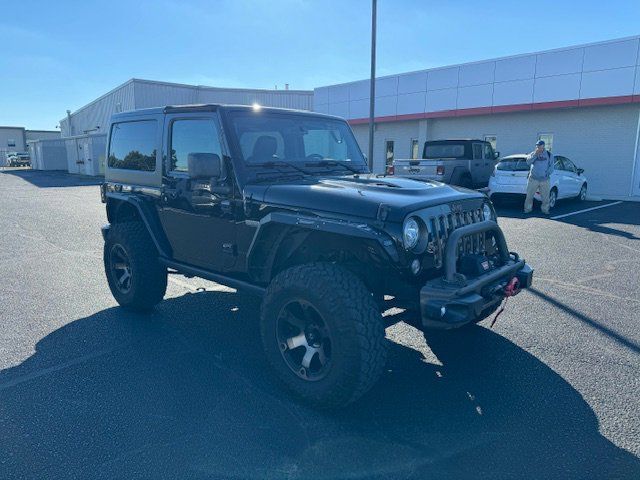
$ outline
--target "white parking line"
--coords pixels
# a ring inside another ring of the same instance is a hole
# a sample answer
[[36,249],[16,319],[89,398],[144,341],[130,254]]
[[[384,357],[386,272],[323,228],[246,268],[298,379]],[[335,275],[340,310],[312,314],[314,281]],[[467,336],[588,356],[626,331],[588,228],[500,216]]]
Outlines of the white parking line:
[[602,205],[585,209],[569,213],[551,217],[549,218],[553,220],[563,218],[570,216],[579,214],[595,210],[612,206],[617,205],[623,203],[622,201],[618,201],[604,205]]

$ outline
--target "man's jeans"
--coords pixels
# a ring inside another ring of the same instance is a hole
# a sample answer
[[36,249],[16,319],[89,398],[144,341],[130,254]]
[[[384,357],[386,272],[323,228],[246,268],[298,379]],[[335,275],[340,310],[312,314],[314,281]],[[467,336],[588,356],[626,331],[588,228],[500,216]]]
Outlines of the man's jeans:
[[526,197],[524,207],[524,212],[528,214],[532,210],[534,194],[539,190],[542,202],[541,211],[546,214],[549,214],[549,203],[550,183],[549,179],[543,180],[537,180],[530,177],[528,181]]

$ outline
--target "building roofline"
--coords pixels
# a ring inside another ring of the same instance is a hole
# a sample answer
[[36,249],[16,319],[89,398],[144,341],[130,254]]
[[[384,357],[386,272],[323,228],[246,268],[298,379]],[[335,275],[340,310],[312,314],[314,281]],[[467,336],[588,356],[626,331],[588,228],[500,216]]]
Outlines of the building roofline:
[[0,129],[13,129],[26,130],[26,128],[21,126],[1,126],[0,124]]
[[[313,97],[313,90],[281,90],[261,89],[239,88],[234,88],[216,87],[201,85],[186,84],[136,78],[132,78],[117,86],[76,110],[71,112],[71,116],[75,115],[105,98],[122,89],[130,84],[140,83],[156,85],[161,85],[215,91],[228,91],[235,92],[258,93],[265,93],[281,95],[288,94],[307,94]],[[67,118],[66,116],[58,121],[65,122]]]
[[[382,76],[376,76],[376,80],[378,80],[405,75],[442,70],[464,66],[480,64],[489,62],[493,62],[549,53],[574,50],[598,45],[602,45],[640,39],[640,35],[630,36],[581,44],[572,45],[550,49],[516,54],[479,60],[432,67],[404,72],[400,72]],[[320,88],[349,85],[369,80],[369,78],[356,80],[347,82],[325,85],[314,88],[314,91]]]
[[[106,97],[110,95],[134,82],[134,79],[132,78],[117,86],[88,103],[81,107],[71,112],[71,115],[74,115],[82,111],[96,103]],[[67,119],[66,115],[65,117],[58,121],[61,122],[65,122]]]
[[174,86],[189,88],[195,88],[205,90],[207,90],[241,92],[258,93],[283,94],[297,93],[298,94],[313,94],[313,90],[291,90],[293,89],[285,90],[263,89],[249,88],[227,87],[217,87],[198,84],[198,85],[154,80],[134,78],[130,79],[135,83],[142,83],[159,85]]

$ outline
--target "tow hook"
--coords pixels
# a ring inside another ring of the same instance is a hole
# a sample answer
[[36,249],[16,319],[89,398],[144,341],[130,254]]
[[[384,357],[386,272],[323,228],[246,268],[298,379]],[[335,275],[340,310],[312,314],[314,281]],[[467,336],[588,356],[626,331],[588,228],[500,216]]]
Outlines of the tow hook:
[[504,288],[503,291],[505,297],[502,303],[500,308],[493,319],[490,324],[490,328],[492,328],[496,322],[500,314],[504,311],[508,298],[517,294],[520,292],[520,283],[517,277],[513,277]]

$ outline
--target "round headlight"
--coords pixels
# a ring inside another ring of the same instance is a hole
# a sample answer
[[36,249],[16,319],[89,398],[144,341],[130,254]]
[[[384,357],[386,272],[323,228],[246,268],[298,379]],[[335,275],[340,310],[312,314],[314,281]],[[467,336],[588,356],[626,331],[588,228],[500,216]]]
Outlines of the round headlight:
[[403,240],[405,248],[408,249],[414,248],[418,244],[420,229],[418,223],[416,219],[411,217],[405,221],[403,231]]
[[483,214],[483,218],[486,222],[486,220],[491,220],[493,219],[493,215],[492,210],[489,204],[488,203],[484,203],[482,210]]

